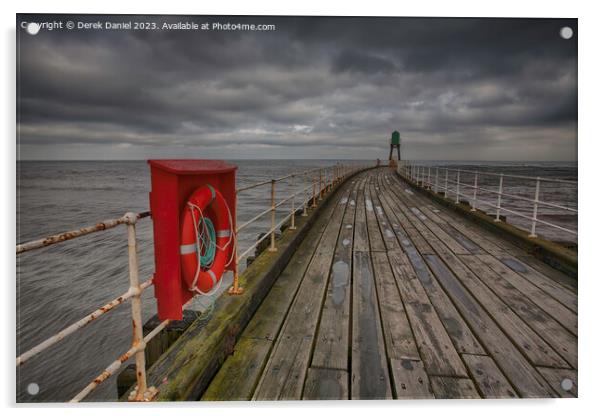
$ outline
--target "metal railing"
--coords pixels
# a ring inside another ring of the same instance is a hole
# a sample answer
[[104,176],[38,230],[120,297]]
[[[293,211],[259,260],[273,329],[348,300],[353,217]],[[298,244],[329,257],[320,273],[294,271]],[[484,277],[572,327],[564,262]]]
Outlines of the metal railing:
[[[138,220],[150,217],[151,213],[147,211],[138,214],[130,212],[119,218],[103,221],[94,225],[50,236],[40,239],[16,245],[16,255],[31,251],[123,225],[127,227],[129,276],[130,286],[127,292],[114,299],[25,352],[16,358],[16,367],[21,366],[37,355],[106,314],[126,301],[131,300],[131,311],[133,334],[131,348],[114,361],[100,374],[73,398],[70,402],[78,402],[82,400],[119,369],[130,358],[135,357],[136,373],[136,386],[129,398],[134,401],[150,401],[158,392],[156,388],[147,385],[145,355],[145,349],[149,341],[157,335],[169,324],[171,320],[164,320],[147,335],[143,336],[141,293],[153,284],[152,277],[140,284],[138,268],[136,225]],[[304,195],[301,202],[303,210],[301,215],[306,216],[309,208],[317,206],[317,202],[327,192],[349,175],[368,166],[358,164],[348,165],[337,164],[333,166],[313,169],[237,188],[236,194],[260,187],[270,185],[270,207],[239,226],[235,230],[235,250],[237,250],[238,235],[246,228],[266,215],[271,213],[271,226],[267,233],[248,248],[240,255],[235,255],[236,262],[233,285],[229,291],[230,295],[243,293],[238,280],[238,264],[243,259],[266,238],[270,237],[270,251],[276,251],[275,236],[276,230],[289,220],[291,229],[295,229],[296,199],[300,194]],[[280,201],[276,201],[276,185],[286,180],[294,187],[295,180],[300,180],[304,185],[302,189],[292,193]],[[282,220],[276,223],[276,209],[289,201],[291,205],[290,210]]]
[[[444,198],[451,198],[457,205],[462,197],[466,198],[471,207],[471,211],[476,211],[478,203],[479,205],[495,209],[495,222],[501,222],[500,213],[505,212],[520,217],[530,222],[529,237],[537,238],[536,229],[538,224],[554,228],[573,236],[577,236],[577,229],[572,229],[538,218],[539,207],[548,207],[567,212],[571,215],[579,215],[576,208],[542,200],[541,191],[542,183],[562,184],[577,187],[577,182],[568,180],[543,177],[537,177],[449,168],[437,166],[420,165],[408,161],[404,161],[398,164],[398,173],[418,186],[429,189],[436,193],[443,192]],[[532,198],[504,192],[504,179],[514,179],[532,183]],[[502,205],[503,198],[515,201],[521,201],[531,206],[531,215],[518,212],[515,207],[510,208]],[[480,180],[484,177],[493,178],[495,190],[482,186]],[[482,194],[493,195],[496,200],[495,204],[486,200]],[[470,182],[461,182],[461,174],[470,176]],[[462,192],[462,188],[469,188],[473,193],[467,194]],[[478,192],[481,192],[480,199]]]

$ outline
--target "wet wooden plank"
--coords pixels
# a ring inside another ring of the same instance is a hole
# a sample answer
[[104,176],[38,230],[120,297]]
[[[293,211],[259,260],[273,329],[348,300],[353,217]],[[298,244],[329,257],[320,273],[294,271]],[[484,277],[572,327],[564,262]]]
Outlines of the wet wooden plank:
[[470,373],[471,377],[475,382],[478,389],[484,398],[517,398],[518,396],[514,389],[490,356],[464,354],[462,357]]
[[378,296],[381,314],[387,354],[389,358],[396,359],[406,359],[419,360],[420,358],[414,337],[399,292],[395,279],[391,270],[388,257],[385,252],[373,252],[372,256]]
[[348,380],[349,376],[348,371],[331,369],[317,368],[312,368],[308,369],[303,395],[303,400],[345,400],[349,398],[348,393]]
[[368,252],[370,249],[368,231],[366,224],[365,188],[366,177],[361,179],[360,188],[357,193],[356,202],[356,225],[354,237],[354,242],[353,246],[355,251],[363,251]]
[[405,253],[394,251],[388,252],[390,262],[411,324],[426,371],[430,375],[440,375],[467,376],[464,366],[451,340],[418,279]]
[[485,253],[483,249],[471,239],[463,234],[453,227],[448,224],[440,225],[441,230],[442,230],[449,235],[455,240],[471,254],[480,254]]
[[566,288],[572,292],[576,293],[578,288],[578,280],[565,274],[543,262],[531,255],[524,254],[520,256],[516,256],[516,258],[531,267],[536,271],[553,280],[564,288]]
[[327,213],[326,211],[320,220],[324,220],[323,224],[316,223],[315,229],[311,230],[295,252],[289,263],[273,285],[270,291],[243,332],[244,336],[254,338],[274,340],[282,326],[288,310],[296,294],[300,284],[319,243],[325,227],[329,221],[336,205],[336,202]]
[[[349,352],[349,340],[352,252],[355,215],[355,205],[348,205],[343,219],[343,223],[337,243],[331,270],[331,275],[320,321],[312,361],[312,366],[336,369],[348,370]],[[359,183],[358,182],[348,198],[355,200]]]
[[399,244],[396,237],[394,228],[400,226],[397,224],[390,224],[388,219],[385,213],[381,202],[378,196],[379,191],[375,187],[371,187],[370,191],[374,205],[376,220],[378,223],[383,241],[387,250],[392,250],[399,249]]
[[391,371],[396,399],[431,399],[435,397],[429,382],[428,376],[421,361],[405,359],[399,360],[391,359]]
[[[247,400],[251,398],[273,345],[302,279],[338,203],[345,196],[343,191],[341,198],[329,203],[301,243],[285,269],[278,278],[243,332],[239,340],[234,347],[234,353],[225,360],[220,369],[207,388],[202,400]],[[244,378],[236,376],[243,374]]]
[[[395,228],[395,233],[403,244],[404,250],[413,266],[417,276],[425,290],[431,302],[435,308],[444,326],[452,340],[458,352],[476,354],[483,354],[485,353],[478,341],[437,281],[433,277],[422,257],[418,253],[417,249],[413,246],[410,239],[400,227]],[[390,208],[390,199],[385,191],[381,196],[381,201],[386,219],[394,223],[396,219],[394,212]],[[402,247],[397,243],[396,248]]]
[[[577,366],[577,338],[535,304],[522,293],[474,256],[457,256],[472,271],[479,279],[483,283],[500,298],[500,305],[505,305],[526,323],[532,330],[552,347],[554,351],[574,368]],[[568,367],[566,363],[556,362],[559,367]]]
[[[448,246],[450,250],[456,254],[470,254],[470,251],[461,244],[441,227],[431,220],[419,209],[413,204],[408,203],[407,206],[414,215],[415,218],[421,222],[413,221],[414,225],[423,229],[422,224],[430,231],[427,235],[434,236],[436,235],[442,242]],[[410,220],[413,218],[410,215]]]
[[555,395],[541,376],[510,340],[474,297],[458,280],[437,255],[428,255],[424,257],[434,274],[450,296],[460,312],[475,332],[479,334],[480,341],[516,389],[518,394],[522,397],[549,397]]
[[577,283],[574,279],[540,261],[509,242],[489,231],[467,221],[468,220],[442,207],[436,215],[446,220],[450,227],[454,228],[473,241],[497,259],[506,259],[507,267],[516,268],[516,272],[523,273],[526,278],[573,311],[577,313],[577,300],[575,292]]
[[465,378],[441,377],[431,377],[430,379],[435,396],[438,399],[477,399],[481,398],[472,380]]
[[258,400],[297,399],[301,398],[304,379],[309,363],[313,343],[321,307],[328,281],[329,273],[335,248],[345,211],[344,206],[339,205],[336,209],[324,232],[323,237],[310,263],[293,304],[287,316],[279,337],[254,394],[253,398]]
[[336,206],[336,201],[327,208],[302,242],[289,263],[274,284],[272,288],[243,332],[240,339],[235,345],[233,355],[227,358],[207,389],[201,400],[249,400],[252,396],[272,346],[288,310],[311,259]]
[[509,256],[497,257],[503,263],[514,271],[522,276],[529,281],[560,302],[575,313],[578,312],[577,294],[561,285],[514,257]]
[[[537,334],[511,310],[502,302],[500,298],[473,274],[445,244],[437,240],[429,239],[429,243],[441,258],[460,279],[495,318],[502,327],[517,343],[534,364],[548,366],[566,367],[567,363]],[[402,207],[407,208],[404,203],[400,201]],[[470,256],[461,256],[465,258]]]
[[[370,256],[368,252],[362,251],[354,251],[353,280],[353,325],[351,389],[351,399],[387,399],[392,397],[383,337]],[[360,221],[356,218],[356,226],[360,228]]]
[[[422,209],[423,213],[430,218],[438,218],[434,221],[439,223],[443,221],[452,227],[486,251],[492,254],[501,254],[516,253],[521,250],[487,230],[481,228],[470,222],[464,217],[455,213],[424,196],[417,193],[412,193],[411,198],[429,202],[427,208]],[[401,179],[396,178],[392,181],[393,187],[400,189],[408,188],[408,185],[404,184]],[[506,248],[506,250],[502,250],[502,246]],[[432,208],[428,207],[432,203]]]
[[535,285],[521,276],[503,263],[490,255],[478,255],[478,259],[488,266],[492,270],[519,290],[524,294],[549,315],[556,319],[559,323],[574,335],[577,335],[578,323],[577,314],[569,309]]
[[376,216],[376,212],[375,203],[372,196],[370,181],[366,186],[364,195],[365,201],[366,216],[368,232],[370,244],[370,250],[373,252],[379,251],[383,252],[387,249],[380,232],[380,228]]
[[577,371],[575,370],[538,367],[538,370],[560,397],[571,398],[578,397],[578,387],[577,382],[578,380]]

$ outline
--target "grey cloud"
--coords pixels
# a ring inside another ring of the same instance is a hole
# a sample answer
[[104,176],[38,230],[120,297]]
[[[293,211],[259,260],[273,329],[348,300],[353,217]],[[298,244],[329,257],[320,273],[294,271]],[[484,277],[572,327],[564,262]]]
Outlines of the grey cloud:
[[[206,149],[217,157],[236,158],[238,149],[244,144],[244,156],[287,157],[286,148],[294,149],[290,157],[383,157],[391,130],[401,130],[408,157],[473,159],[480,158],[564,159],[576,157],[577,85],[576,39],[562,40],[557,32],[567,24],[577,33],[576,19],[439,19],[255,17],[122,17],[126,20],[210,21],[277,24],[276,32],[190,32],[186,31],[92,32],[52,31],[33,36],[19,33],[18,114],[22,158],[48,158],[61,153],[74,158],[142,158],[162,152],[172,157]],[[98,16],[73,17],[69,19],[98,20]],[[32,20],[32,16],[20,15],[19,19]],[[40,20],[60,17],[36,16]]]

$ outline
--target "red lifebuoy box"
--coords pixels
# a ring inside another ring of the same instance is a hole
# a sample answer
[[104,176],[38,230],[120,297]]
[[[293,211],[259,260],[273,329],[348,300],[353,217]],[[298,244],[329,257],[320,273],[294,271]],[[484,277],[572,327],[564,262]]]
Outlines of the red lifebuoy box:
[[[212,160],[149,160],[151,175],[150,207],[153,224],[155,263],[154,285],[159,319],[182,320],[182,306],[195,294],[184,278],[181,259],[181,246],[182,216],[186,209],[189,201],[195,192],[204,188],[216,190],[222,198],[219,200],[227,205],[228,215],[231,219],[233,229],[236,229],[236,201],[235,178],[237,167],[224,161]],[[225,265],[225,270],[234,270],[235,261]],[[220,259],[229,257],[232,252],[221,253]],[[225,235],[223,230],[218,230],[218,236]],[[233,242],[229,249],[235,248]]]

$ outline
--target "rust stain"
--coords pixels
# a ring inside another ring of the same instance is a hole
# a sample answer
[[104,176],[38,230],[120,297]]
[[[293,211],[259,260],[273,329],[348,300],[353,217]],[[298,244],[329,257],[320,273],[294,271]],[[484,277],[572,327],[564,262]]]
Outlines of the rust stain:
[[119,361],[122,363],[123,363],[129,359],[130,357],[130,356],[127,352],[125,353],[119,357]]
[[102,374],[95,379],[94,379],[93,383],[97,385],[101,383],[108,378],[111,374],[107,371],[105,369]]

